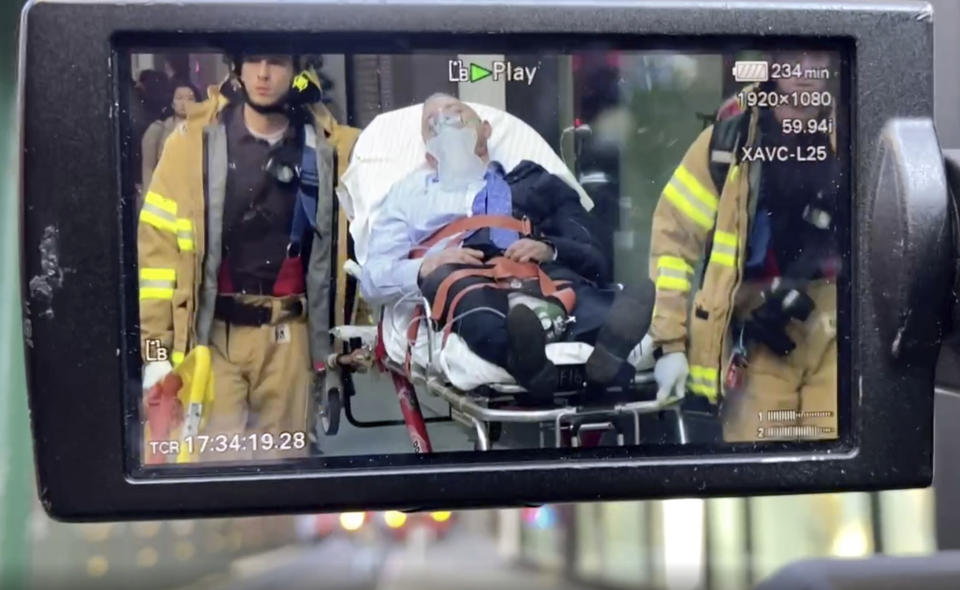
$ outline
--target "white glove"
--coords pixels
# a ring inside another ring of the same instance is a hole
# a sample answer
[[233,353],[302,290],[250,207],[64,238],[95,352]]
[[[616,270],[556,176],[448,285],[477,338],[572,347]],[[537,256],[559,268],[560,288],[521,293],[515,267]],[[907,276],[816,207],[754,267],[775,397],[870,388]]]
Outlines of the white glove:
[[687,377],[689,373],[688,362],[684,352],[673,352],[664,355],[657,360],[654,369],[654,375],[658,386],[657,401],[662,401],[669,398],[684,398]]
[[150,361],[143,367],[142,376],[142,386],[144,390],[148,390],[165,377],[169,373],[174,369],[169,361]]

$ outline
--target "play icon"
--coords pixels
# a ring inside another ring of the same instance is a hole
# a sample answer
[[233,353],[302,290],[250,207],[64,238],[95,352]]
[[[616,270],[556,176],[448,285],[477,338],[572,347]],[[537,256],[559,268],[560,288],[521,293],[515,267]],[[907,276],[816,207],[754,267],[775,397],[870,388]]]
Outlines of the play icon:
[[470,82],[476,82],[491,76],[493,72],[489,69],[485,68],[474,63],[471,62],[469,70],[469,78]]

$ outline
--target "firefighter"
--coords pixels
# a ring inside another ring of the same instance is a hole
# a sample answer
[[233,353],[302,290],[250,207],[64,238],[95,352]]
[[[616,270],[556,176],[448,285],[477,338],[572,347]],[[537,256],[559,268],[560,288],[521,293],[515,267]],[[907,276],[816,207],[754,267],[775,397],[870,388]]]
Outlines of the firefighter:
[[208,99],[191,109],[185,122],[169,137],[148,191],[138,225],[141,335],[145,352],[143,387],[146,392],[197,347],[209,347],[213,397],[200,433],[208,436],[199,460],[305,455],[312,385],[323,382],[329,350],[329,296],[334,184],[348,161],[358,130],[338,124],[323,104],[319,78],[312,68],[301,69],[298,56],[247,53],[233,57],[233,77],[219,87],[210,87]]
[[[837,193],[844,182],[836,153],[832,101],[822,97],[828,86],[823,76],[801,75],[776,80],[755,90],[777,90],[779,94],[806,93],[818,106],[782,104],[774,108],[750,107],[706,129],[692,144],[663,191],[654,214],[651,241],[650,273],[656,284],[656,304],[651,329],[656,349],[655,376],[659,387],[677,394],[693,393],[692,402],[708,402],[714,411],[722,400],[720,411],[724,441],[836,438],[837,421],[836,275],[839,267],[835,231]],[[774,56],[774,63],[798,64],[800,73],[830,71],[830,56],[824,53],[782,54]],[[703,263],[699,289],[691,299],[695,268]]]

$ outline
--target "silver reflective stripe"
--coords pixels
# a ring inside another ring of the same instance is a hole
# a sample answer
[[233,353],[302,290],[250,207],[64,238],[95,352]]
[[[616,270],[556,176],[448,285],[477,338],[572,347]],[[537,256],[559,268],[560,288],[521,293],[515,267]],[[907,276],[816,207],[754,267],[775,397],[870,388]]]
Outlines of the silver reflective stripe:
[[204,131],[204,142],[207,171],[207,184],[206,188],[207,207],[206,244],[200,295],[196,315],[197,344],[202,345],[209,345],[213,322],[218,285],[217,278],[221,261],[223,212],[226,189],[227,169],[227,144],[224,124],[218,122],[207,126]]
[[730,164],[733,162],[733,156],[732,152],[719,150],[713,150],[711,153],[711,161],[715,163]]
[[713,244],[713,252],[717,253],[733,255],[734,257],[737,253],[737,248],[734,246],[719,243],[715,241]]
[[709,219],[713,219],[715,214],[715,210],[709,207],[690,192],[680,180],[676,176],[672,176],[669,184],[671,185],[681,194],[688,203],[700,211]]
[[678,278],[683,279],[687,279],[693,273],[688,273],[688,272],[661,266],[658,272],[658,276],[666,276]]
[[172,289],[176,287],[175,281],[157,280],[145,280],[141,279],[139,283],[140,288],[149,288]]
[[597,171],[599,172],[593,172],[582,175],[579,180],[580,184],[603,183],[609,182],[609,177],[606,173]]
[[142,207],[141,211],[147,211],[170,222],[172,224],[176,224],[176,219],[175,215],[150,203],[145,202]]

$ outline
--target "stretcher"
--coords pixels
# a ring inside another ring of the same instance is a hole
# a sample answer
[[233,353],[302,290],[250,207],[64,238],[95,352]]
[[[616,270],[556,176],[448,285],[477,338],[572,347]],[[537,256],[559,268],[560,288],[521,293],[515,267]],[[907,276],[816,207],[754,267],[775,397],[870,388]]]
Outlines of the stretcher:
[[[318,401],[321,431],[329,436],[338,432],[341,413],[356,427],[406,426],[415,452],[432,452],[427,424],[439,421],[455,421],[466,428],[477,450],[488,450],[497,442],[504,424],[518,423],[534,425],[538,430],[541,447],[594,445],[604,431],[611,431],[618,445],[637,444],[642,440],[640,415],[664,412],[675,416],[679,443],[687,442],[678,399],[656,399],[652,347],[649,335],[631,353],[628,360],[637,370],[629,387],[615,386],[601,392],[587,387],[582,369],[593,347],[581,342],[557,342],[546,345],[547,356],[560,368],[561,382],[552,399],[533,402],[505,370],[475,355],[455,332],[444,335],[430,322],[430,302],[416,294],[379,308],[375,325],[341,324],[331,330],[336,345],[327,365],[329,376]],[[338,190],[339,203],[349,220],[355,258],[344,262],[342,272],[356,280],[360,276],[378,207],[394,183],[426,162],[420,132],[421,106],[415,105],[379,115],[361,132]],[[494,129],[487,145],[492,159],[501,162],[508,171],[524,159],[534,161],[565,181],[580,194],[583,206],[590,210],[594,204],[560,158],[534,129],[509,113],[483,105],[469,103]],[[353,414],[349,399],[357,393],[353,387],[353,373],[375,369],[390,375],[404,420],[362,421]],[[418,392],[440,399],[448,409],[446,415],[424,418],[418,398]],[[410,331],[411,322],[421,322],[420,329]]]

